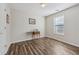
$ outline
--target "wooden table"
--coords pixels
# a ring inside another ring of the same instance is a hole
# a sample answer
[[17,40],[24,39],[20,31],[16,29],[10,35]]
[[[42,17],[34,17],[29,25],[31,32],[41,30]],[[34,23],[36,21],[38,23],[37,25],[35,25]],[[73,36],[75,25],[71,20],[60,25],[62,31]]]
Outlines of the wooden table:
[[32,35],[32,39],[40,38],[40,31],[29,31],[31,32],[27,32],[27,33]]

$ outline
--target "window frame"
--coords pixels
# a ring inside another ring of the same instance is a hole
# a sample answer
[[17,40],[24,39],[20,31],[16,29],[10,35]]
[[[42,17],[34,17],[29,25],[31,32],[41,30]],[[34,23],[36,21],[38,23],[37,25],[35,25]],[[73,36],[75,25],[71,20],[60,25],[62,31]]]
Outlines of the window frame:
[[[63,17],[63,22],[64,20],[64,15],[57,15],[59,16],[55,16],[54,19],[54,34],[60,35],[64,35],[64,27],[63,29],[63,33],[61,33],[57,32],[56,27],[56,18],[59,17]],[[64,25],[63,24],[63,26],[64,26]]]

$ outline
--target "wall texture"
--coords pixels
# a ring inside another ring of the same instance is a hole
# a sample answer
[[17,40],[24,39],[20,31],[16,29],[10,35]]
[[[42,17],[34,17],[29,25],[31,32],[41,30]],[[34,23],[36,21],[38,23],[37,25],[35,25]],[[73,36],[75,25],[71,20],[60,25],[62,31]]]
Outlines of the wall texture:
[[[44,17],[37,16],[26,14],[28,13],[23,13],[22,11],[13,9],[11,10],[12,12],[11,11],[12,16],[12,20],[11,24],[12,22],[11,27],[11,35],[12,33],[11,38],[12,36],[11,42],[15,42],[28,40],[32,38],[31,35],[25,33],[31,31],[35,29],[40,29],[38,30],[42,33],[40,33],[42,38],[43,36],[44,38],[44,26],[45,28],[44,24],[45,26],[44,21],[45,23]],[[33,25],[29,24],[29,18],[33,18],[36,19],[36,25]]]
[[64,12],[65,18],[65,35],[64,40],[74,45],[79,47],[79,25],[78,27],[79,23],[79,5],[78,5],[74,7],[69,9]]
[[0,54],[4,54],[5,50],[4,44],[5,46],[6,42],[6,31],[5,26],[6,28],[6,24],[5,21],[6,23],[5,18],[5,13],[4,8],[5,10],[5,4],[0,4],[0,12],[1,10],[0,15]]
[[10,24],[7,24],[6,21],[6,14],[9,14],[10,16],[10,10],[7,4],[0,4],[0,54],[5,54],[6,53],[10,43]]
[[[8,4],[4,5],[7,7],[5,9],[7,10],[5,11],[7,16],[8,13],[9,18],[8,16],[9,21],[9,25],[7,22],[6,25],[6,43],[8,44],[5,45],[6,49],[6,52],[4,53],[6,53],[10,45],[11,35],[11,12],[10,8]],[[5,18],[6,18],[6,17],[5,16]]]
[[[46,27],[45,25],[46,31],[46,36],[49,37],[54,38],[61,41],[74,45],[79,47],[79,25],[78,27],[79,23],[79,5],[75,6],[71,8],[65,10],[61,12],[51,15],[50,15],[45,18],[46,20]],[[60,35],[54,34],[53,29],[54,31],[53,24],[53,20],[54,16],[58,15],[59,14],[64,14],[64,20],[65,24],[64,31],[64,36]]]
[[45,22],[46,26],[45,27],[46,29],[45,34],[47,37],[54,38],[59,40],[63,40],[64,39],[64,35],[55,34],[54,31],[54,17],[60,15],[62,15],[64,13],[62,12],[58,13],[57,13],[46,17],[45,19],[46,21]]

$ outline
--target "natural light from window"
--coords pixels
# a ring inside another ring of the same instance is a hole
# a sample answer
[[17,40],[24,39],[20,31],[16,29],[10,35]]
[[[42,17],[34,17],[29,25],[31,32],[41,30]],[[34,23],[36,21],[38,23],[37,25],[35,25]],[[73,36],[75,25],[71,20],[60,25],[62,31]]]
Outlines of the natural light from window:
[[64,15],[59,15],[61,16],[56,16],[54,19],[54,30],[55,34],[65,35],[64,34]]

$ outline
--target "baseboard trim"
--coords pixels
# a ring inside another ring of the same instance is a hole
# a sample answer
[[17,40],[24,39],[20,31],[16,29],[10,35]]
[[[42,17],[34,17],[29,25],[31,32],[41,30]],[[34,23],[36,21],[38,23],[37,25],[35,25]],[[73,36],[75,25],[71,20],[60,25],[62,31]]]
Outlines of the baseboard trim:
[[[15,41],[11,41],[10,44],[20,42],[25,41],[34,40],[31,38],[27,38],[29,39],[19,40]],[[40,38],[44,38],[42,36]],[[37,39],[38,39],[38,38],[34,38]]]
[[55,38],[47,37],[45,38],[53,39],[60,42],[65,43],[72,46],[79,48],[79,45],[72,43],[62,40],[59,40]]
[[[79,45],[72,43],[67,41],[54,38],[48,37],[45,38],[48,38],[53,39],[57,41],[61,41],[60,42],[68,44],[72,46],[79,47]],[[21,40],[9,42],[11,43],[9,45],[13,43],[24,41],[32,40],[32,38],[30,38],[26,40]],[[40,38],[44,38],[44,37],[40,37]]]

